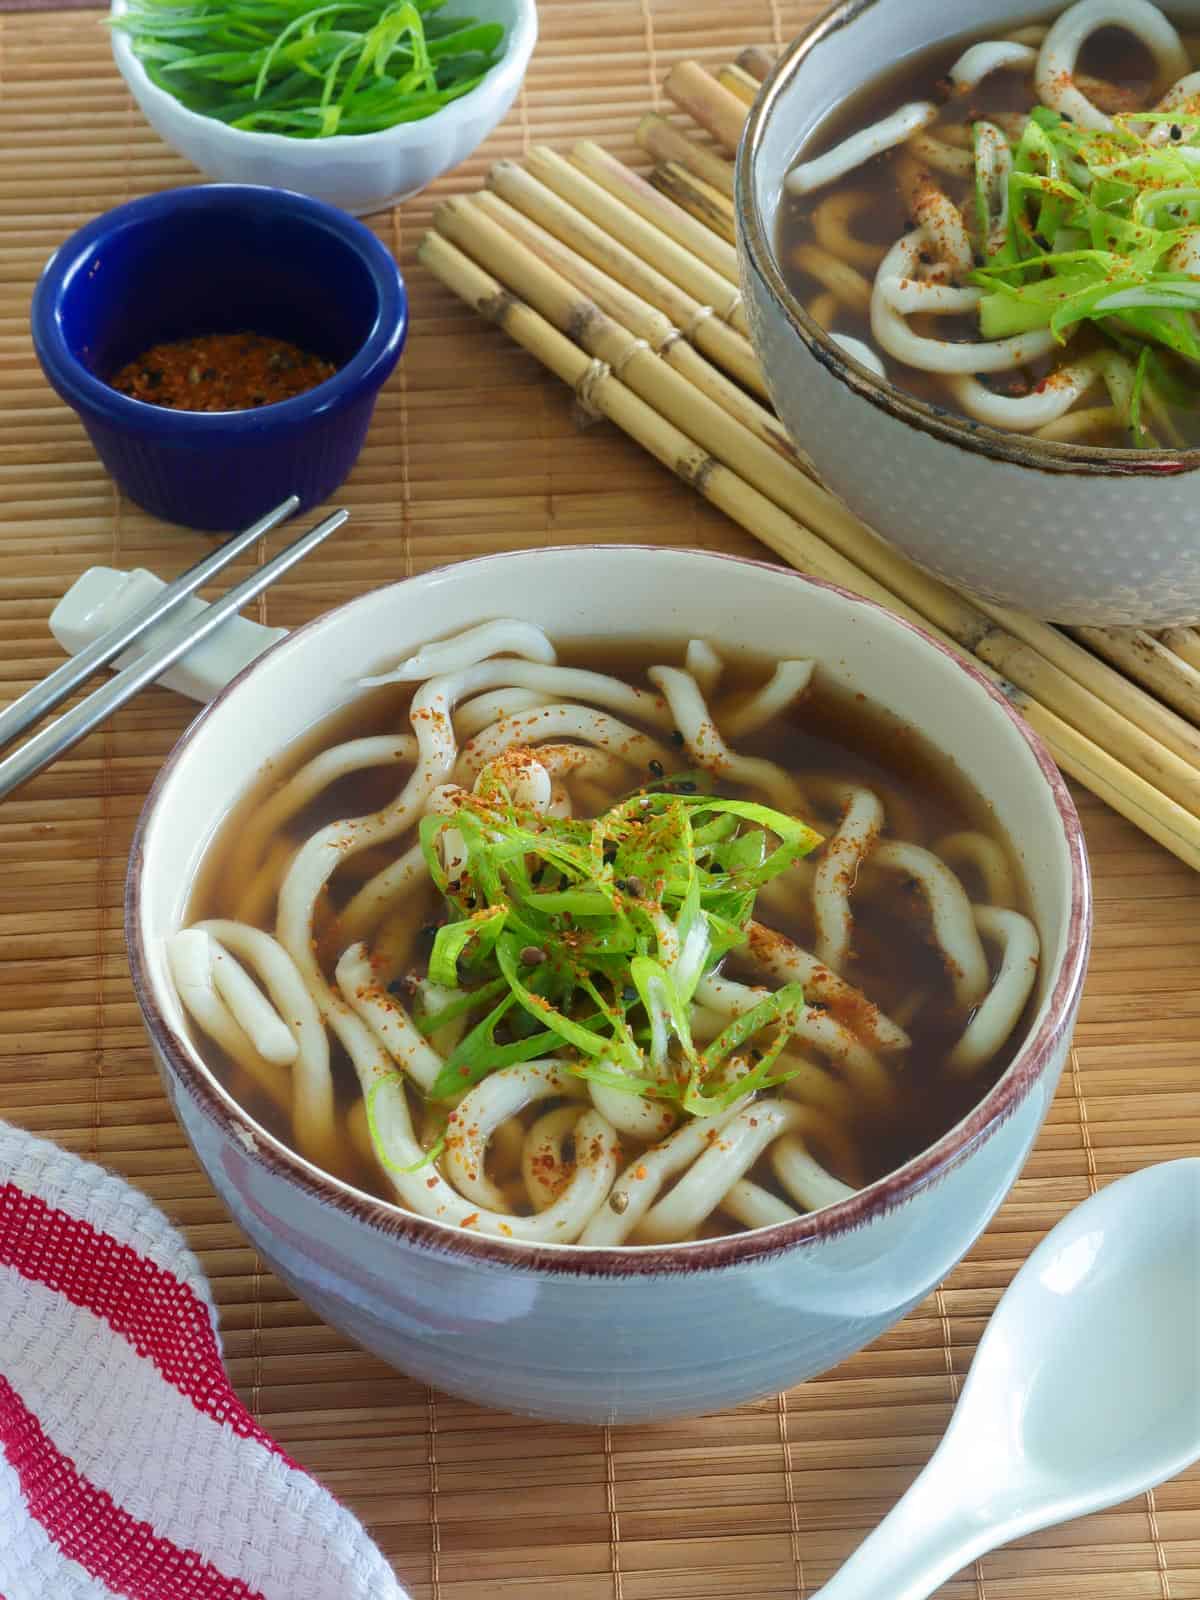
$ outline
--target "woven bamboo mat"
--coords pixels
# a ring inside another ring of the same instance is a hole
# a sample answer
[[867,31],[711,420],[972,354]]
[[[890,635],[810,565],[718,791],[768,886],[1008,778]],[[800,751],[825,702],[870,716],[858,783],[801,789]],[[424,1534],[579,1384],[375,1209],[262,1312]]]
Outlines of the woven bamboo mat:
[[[152,691],[0,812],[0,1114],[125,1172],[182,1224],[214,1283],[232,1377],[264,1426],[364,1517],[420,1600],[482,1600],[509,1593],[568,1600],[770,1600],[809,1593],[905,1488],[938,1440],[985,1320],[1019,1263],[1065,1210],[1118,1173],[1200,1150],[1200,881],[1088,797],[1081,797],[1096,876],[1097,947],[1075,1051],[1047,1127],[1013,1196],[968,1261],[903,1324],[839,1370],[786,1395],[714,1420],[612,1431],[521,1422],[433,1394],[369,1358],[327,1328],[274,1281],[223,1214],[170,1118],[141,1031],[126,972],[120,905],[127,846],[143,794],[190,711],[166,692]],[[415,267],[413,253],[437,197],[477,186],[488,164],[538,141],[595,136],[637,166],[631,131],[675,58],[726,61],[747,43],[781,44],[811,7],[777,0],[541,0],[543,39],[522,99],[488,148],[429,196],[373,224],[406,265],[414,304],[410,349],[381,401],[368,447],[344,495],[353,523],[260,605],[263,619],[291,626],[377,583],[485,552],[543,544],[638,538],[758,554],[755,544],[605,425],[578,432],[564,389]],[[44,258],[78,223],[123,199],[191,177],[141,120],[122,89],[95,14],[0,15],[0,699],[18,693],[59,659],[45,624],[54,601],[88,564],[147,565],[167,576],[195,559],[202,544],[118,501],[76,423],[40,379],[27,336],[28,295]],[[1200,1472],[1146,1497],[987,1558],[943,1591],[967,1600],[1200,1600]]]

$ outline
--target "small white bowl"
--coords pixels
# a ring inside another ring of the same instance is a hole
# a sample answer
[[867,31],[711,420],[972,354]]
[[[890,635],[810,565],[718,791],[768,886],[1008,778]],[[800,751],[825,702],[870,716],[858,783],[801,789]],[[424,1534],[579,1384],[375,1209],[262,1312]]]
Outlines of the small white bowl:
[[[115,61],[138,107],[163,140],[213,179],[282,188],[308,195],[360,216],[408,199],[473,153],[507,114],[521,87],[537,38],[537,0],[454,0],[464,14],[505,25],[505,53],[477,87],[427,119],[375,133],[308,140],[275,133],[240,130],[192,111],[151,81],[124,30],[111,30]],[[127,11],[127,0],[112,0],[113,17]]]
[[[1015,1179],[1043,1120],[1066,1056],[1086,963],[1090,922],[1088,878],[1078,819],[1058,771],[1007,702],[973,669],[922,633],[871,603],[779,568],[693,551],[628,546],[514,552],[435,571],[364,596],[287,637],[237,678],[186,733],[155,784],[131,848],[125,920],[135,991],[175,1111],[217,1192],[262,1256],[320,1316],[424,1383],[513,1411],[577,1421],[612,1422],[700,1414],[787,1387],[861,1349],[928,1293],[984,1229]],[[197,1052],[167,971],[163,941],[182,925],[198,861],[220,820],[270,759],[356,694],[356,681],[430,640],[504,614],[528,617],[562,640],[711,639],[730,654],[787,654],[801,639],[832,679],[927,733],[992,805],[1023,866],[1043,944],[1034,1012],[1008,1070],[974,1110],[932,1147],[843,1203],[778,1226],[697,1243],[616,1248],[516,1244],[416,1216],[319,1171],[271,1135],[234,1101]]]
[[[1060,623],[1166,627],[1200,618],[1200,529],[1196,514],[1200,450],[1119,450],[1052,442],[987,427],[883,383],[845,352],[809,317],[784,279],[773,245],[784,178],[808,137],[832,108],[852,97],[888,63],[900,62],[948,39],[998,32],[1059,13],[1068,0],[956,0],[951,4],[916,4],[909,0],[839,0],[789,45],[749,116],[738,159],[736,193],[739,257],[754,343],[779,417],[828,483],[864,521],[936,575],[993,601]],[[1176,0],[1169,10],[1186,33],[1200,24],[1200,0]]]

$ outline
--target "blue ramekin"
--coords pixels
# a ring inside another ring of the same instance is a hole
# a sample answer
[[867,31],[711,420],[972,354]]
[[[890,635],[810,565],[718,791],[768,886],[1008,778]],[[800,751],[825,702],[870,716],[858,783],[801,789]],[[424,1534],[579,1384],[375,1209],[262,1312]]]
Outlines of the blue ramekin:
[[[360,452],[380,388],[396,366],[405,341],[408,317],[406,288],[393,257],[365,226],[334,207],[296,193],[257,186],[215,184],[175,189],[124,204],[87,224],[57,250],[42,273],[32,303],[32,334],[37,355],[52,387],[77,412],[105,466],[127,496],[164,520],[210,531],[243,527],[293,492],[311,507],[342,484]],[[299,397],[247,411],[203,413],[159,407],[119,394],[104,379],[159,341],[234,330],[284,338],[338,365],[335,375]]]

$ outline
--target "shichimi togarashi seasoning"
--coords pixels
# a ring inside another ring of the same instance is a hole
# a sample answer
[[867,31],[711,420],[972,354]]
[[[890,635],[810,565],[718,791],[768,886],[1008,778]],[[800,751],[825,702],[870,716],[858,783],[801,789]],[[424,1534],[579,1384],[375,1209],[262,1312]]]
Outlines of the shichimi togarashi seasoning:
[[146,403],[193,412],[244,411],[296,397],[330,378],[337,370],[334,364],[281,339],[248,332],[212,334],[157,344],[121,368],[108,382],[119,392]]

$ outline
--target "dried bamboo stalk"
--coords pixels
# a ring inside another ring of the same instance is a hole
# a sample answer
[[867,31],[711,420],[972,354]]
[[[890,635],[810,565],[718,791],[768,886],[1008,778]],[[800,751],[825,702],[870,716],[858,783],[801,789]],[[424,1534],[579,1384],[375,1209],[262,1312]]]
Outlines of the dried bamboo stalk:
[[716,75],[716,81],[748,107],[752,106],[760,86],[760,81],[738,64],[730,64],[720,68]]
[[1054,667],[1068,675],[1148,735],[1200,771],[1200,731],[1193,724],[1058,629],[1031,616],[975,597],[974,605],[1006,631],[1028,643]]
[[1193,667],[1200,671],[1200,629],[1193,627],[1177,627],[1166,630],[1158,635],[1159,641]]
[[663,85],[664,91],[674,104],[689,114],[732,156],[736,152],[747,107],[740,99],[720,84],[696,60],[684,60],[677,63],[668,74]]
[[1200,671],[1145,630],[1091,627],[1078,627],[1070,630],[1074,636],[1169,705],[1195,725],[1200,726]]
[[665,234],[724,279],[727,284],[737,288],[739,282],[736,253],[730,244],[661,195],[648,183],[592,141],[582,141],[572,149],[571,162],[601,187],[622,201],[661,234]]
[[[562,261],[545,259],[530,224],[493,195],[447,199],[434,214],[434,226],[560,331],[579,342],[588,353],[608,363],[629,387],[662,415],[784,509],[801,516],[806,499],[803,487],[813,488],[797,466],[779,424],[760,407],[753,408],[771,423],[765,435],[745,422],[729,400],[730,384],[682,341],[668,323],[627,293],[604,291],[605,305],[575,282],[559,269]],[[720,399],[708,391],[713,379],[718,381]],[[654,347],[656,339],[665,346],[661,356]],[[822,489],[818,499],[831,500]]]
[[749,46],[737,56],[737,64],[748,75],[760,83],[765,81],[775,66],[774,56],[763,46]]
[[635,132],[635,139],[639,146],[660,163],[673,162],[684,168],[724,195],[732,197],[734,186],[734,168],[732,163],[709,147],[700,144],[664,118],[650,112],[642,118]]
[[875,539],[844,507],[653,352],[649,342],[619,319],[629,304],[616,300],[613,317],[511,234],[475,200],[463,197],[444,202],[434,215],[435,227],[562,333],[576,340],[593,357],[608,364],[629,388],[664,418],[762,495],[822,536],[839,553],[945,635],[972,652],[1076,728],[1081,728],[1131,770],[1200,818],[1200,741],[1194,752],[1195,766],[1164,747],[1069,676],[1056,670],[1025,641],[995,626],[969,602]]
[[[748,339],[749,329],[740,291],[735,291],[728,276],[694,255],[689,248],[644,215],[621,194],[599,182],[590,174],[547,147],[538,147],[524,160],[525,169],[588,217],[592,222],[628,247],[701,304],[712,307],[720,318]],[[647,184],[642,186],[661,211],[679,211]],[[710,235],[713,244],[727,250],[723,242]],[[696,228],[700,226],[684,216],[683,221]]]
[[768,394],[758,361],[745,333],[745,319],[740,297],[732,301],[727,284],[551,150],[537,149],[527,159],[525,169],[507,159],[494,165],[487,183],[498,194],[565,245],[670,318],[694,344],[735,379],[763,398]]
[[[580,256],[568,246],[492,190],[479,191],[473,198],[483,212],[640,340],[645,340],[653,351],[682,374],[702,392],[785,459],[798,463],[811,475],[813,467],[799,451],[772,411],[758,402],[686,340],[679,328],[659,309]],[[549,199],[559,206],[558,197],[550,194]]]
[[[417,251],[423,264],[460,298],[501,327],[575,391],[584,405],[607,417],[656,458],[801,571],[845,585],[911,621],[921,621],[911,609],[707,453],[645,403],[604,364],[586,354],[445,239],[430,232]],[[1046,742],[1060,765],[1115,809],[1194,868],[1200,869],[1200,821],[1123,765],[1102,748],[986,667],[983,672],[1000,686]]]
[[653,186],[674,201],[682,209],[733,245],[737,242],[733,206],[730,199],[679,164],[665,163],[655,168],[650,176]]

